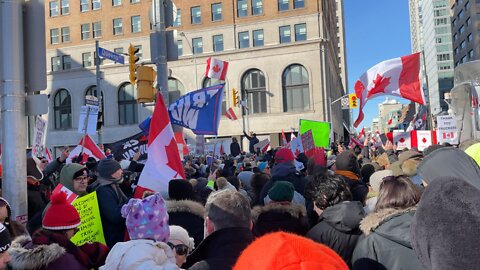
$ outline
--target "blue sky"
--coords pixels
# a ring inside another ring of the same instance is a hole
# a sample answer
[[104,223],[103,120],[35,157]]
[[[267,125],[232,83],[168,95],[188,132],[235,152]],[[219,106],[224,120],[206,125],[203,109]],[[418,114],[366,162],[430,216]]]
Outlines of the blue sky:
[[[346,36],[348,84],[349,92],[353,92],[353,87],[356,80],[367,70],[374,65],[381,61],[405,55],[411,54],[408,6],[408,1],[396,0],[344,0],[344,12]],[[385,99],[385,95],[369,101],[363,111],[366,117],[357,129],[360,130],[363,126],[370,127],[372,119],[376,117],[378,113],[378,104]],[[353,120],[354,122],[358,114],[358,109],[353,109]],[[406,102],[397,98],[402,104]]]

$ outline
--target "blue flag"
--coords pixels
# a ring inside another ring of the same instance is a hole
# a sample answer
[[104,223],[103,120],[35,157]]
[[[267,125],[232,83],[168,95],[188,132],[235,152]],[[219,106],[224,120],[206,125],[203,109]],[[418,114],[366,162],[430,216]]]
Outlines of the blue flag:
[[148,136],[149,132],[150,124],[151,120],[151,116],[148,116],[144,121],[139,124],[139,128],[141,129],[144,134]]
[[191,129],[196,135],[217,135],[218,127],[221,114],[221,105],[223,97],[223,89],[225,84],[216,85],[190,92],[180,98],[169,106],[168,110],[171,123]]

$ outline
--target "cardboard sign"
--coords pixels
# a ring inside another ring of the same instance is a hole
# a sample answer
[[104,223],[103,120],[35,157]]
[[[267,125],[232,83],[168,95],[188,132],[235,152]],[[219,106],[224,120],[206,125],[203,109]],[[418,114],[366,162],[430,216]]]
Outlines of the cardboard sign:
[[93,106],[87,105],[89,106],[82,106],[81,109],[78,128],[78,132],[84,134],[82,133],[91,134],[96,134],[96,130],[98,118],[99,107],[97,106]]
[[308,131],[302,134],[301,133],[301,137],[303,148],[305,152],[305,153],[315,148],[315,146],[312,132],[313,131],[309,130]]
[[303,134],[310,130],[312,131],[313,138],[315,146],[320,147],[327,148],[330,146],[330,142],[331,124],[328,122],[324,122],[302,119],[300,119],[300,134]]
[[458,135],[455,116],[451,115],[447,115],[449,116],[437,116],[437,138],[439,143],[441,144],[443,143],[458,144]]
[[103,231],[96,191],[91,193],[76,199],[72,204],[76,209],[80,215],[81,223],[79,227],[79,231],[71,238],[71,241],[78,246],[82,245],[88,242],[99,242],[103,244],[106,244]]
[[43,117],[37,116],[36,118],[34,132],[33,138],[32,155],[42,155],[45,148],[45,141],[46,133],[47,121],[42,118]]

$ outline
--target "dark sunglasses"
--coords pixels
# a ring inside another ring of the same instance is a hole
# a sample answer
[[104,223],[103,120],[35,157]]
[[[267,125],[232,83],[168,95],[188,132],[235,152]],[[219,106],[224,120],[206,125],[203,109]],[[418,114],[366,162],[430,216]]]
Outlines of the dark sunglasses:
[[167,243],[173,251],[174,249],[177,255],[188,255],[189,251],[189,247],[183,244],[175,245],[173,243],[169,242]]

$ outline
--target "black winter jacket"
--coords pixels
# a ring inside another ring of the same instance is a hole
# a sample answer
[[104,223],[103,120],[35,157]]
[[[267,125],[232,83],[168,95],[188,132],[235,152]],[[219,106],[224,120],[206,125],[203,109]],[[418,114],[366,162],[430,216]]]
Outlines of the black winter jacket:
[[194,238],[195,247],[197,247],[204,238],[204,218],[205,210],[204,206],[197,202],[189,200],[166,200],[167,211],[169,216],[169,225],[175,225],[183,227],[188,233],[190,237]]
[[362,234],[360,227],[360,221],[364,218],[365,214],[361,203],[356,201],[346,201],[330,207],[327,207],[320,216],[319,223],[312,228],[307,234],[306,236],[316,242],[321,243],[329,247],[339,254],[346,263],[351,266],[352,255],[358,240]]

